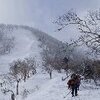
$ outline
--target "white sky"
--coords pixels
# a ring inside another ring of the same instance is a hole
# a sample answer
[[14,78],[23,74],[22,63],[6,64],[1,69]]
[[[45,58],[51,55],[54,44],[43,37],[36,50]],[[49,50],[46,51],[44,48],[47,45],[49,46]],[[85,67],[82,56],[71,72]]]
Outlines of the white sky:
[[85,12],[89,10],[98,9],[99,9],[100,1],[100,0],[0,0],[0,23],[11,24],[20,24],[32,26],[37,28],[55,37],[60,40],[66,41],[73,37],[73,33],[76,36],[74,33],[77,31],[73,31],[72,28],[68,29],[66,29],[66,31],[59,32],[55,32],[56,28],[56,25],[53,24],[54,19],[60,15],[61,15],[68,10],[72,9],[72,8],[77,12],[84,16]]

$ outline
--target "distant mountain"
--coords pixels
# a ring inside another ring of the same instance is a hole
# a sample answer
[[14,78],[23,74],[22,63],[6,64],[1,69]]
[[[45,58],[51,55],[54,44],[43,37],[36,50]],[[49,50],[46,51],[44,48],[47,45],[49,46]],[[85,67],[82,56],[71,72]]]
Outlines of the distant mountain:
[[41,51],[42,51],[44,46],[48,46],[46,47],[51,48],[55,50],[59,47],[61,47],[65,44],[60,41],[39,30],[28,26],[17,25],[13,25],[9,24],[10,25],[0,24],[0,65],[3,67],[0,67],[1,74],[2,73],[4,73],[8,71],[9,69],[9,63],[10,63],[14,60],[18,59],[22,59],[26,57],[32,56],[36,58],[38,63],[40,64],[42,62],[41,59],[42,61],[41,55]]

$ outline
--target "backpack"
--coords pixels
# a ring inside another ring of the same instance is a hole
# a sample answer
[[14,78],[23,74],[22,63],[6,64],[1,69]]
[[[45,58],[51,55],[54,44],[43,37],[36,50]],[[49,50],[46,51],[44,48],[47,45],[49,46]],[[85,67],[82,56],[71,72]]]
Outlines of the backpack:
[[71,79],[67,82],[68,88],[70,88],[75,84],[75,80],[73,79]]
[[76,75],[77,84],[79,85],[81,81],[81,79],[80,75]]

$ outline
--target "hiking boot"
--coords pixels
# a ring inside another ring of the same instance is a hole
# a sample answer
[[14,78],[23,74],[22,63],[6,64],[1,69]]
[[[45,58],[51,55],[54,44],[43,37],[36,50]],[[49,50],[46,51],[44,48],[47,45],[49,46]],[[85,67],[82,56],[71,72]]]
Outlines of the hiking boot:
[[75,96],[78,96],[78,94],[75,94]]
[[74,95],[71,96],[74,97]]

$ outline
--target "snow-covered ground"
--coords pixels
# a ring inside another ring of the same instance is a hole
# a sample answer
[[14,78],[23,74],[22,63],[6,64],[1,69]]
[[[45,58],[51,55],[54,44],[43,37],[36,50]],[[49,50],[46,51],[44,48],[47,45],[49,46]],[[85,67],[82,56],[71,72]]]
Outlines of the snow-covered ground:
[[[69,80],[62,81],[62,77],[66,76],[65,75],[64,73],[59,73],[55,71],[53,71],[53,78],[51,79],[49,78],[49,74],[45,72],[42,71],[41,67],[38,67],[37,73],[26,81],[27,82],[20,82],[19,89],[19,94],[20,95],[16,96],[16,100],[100,100],[100,89],[96,89],[97,87],[82,82],[82,84],[81,86],[77,97],[71,97],[71,94],[67,95],[70,91],[67,87],[67,81]],[[30,31],[21,29],[19,30],[14,30],[13,34],[15,38],[15,47],[10,54],[4,55],[5,56],[0,56],[0,74],[8,72],[9,68],[9,66],[8,64],[15,60],[19,58],[22,59],[31,56],[35,57],[36,60],[38,64],[41,64],[38,66],[41,66],[42,60],[40,55],[41,49],[38,47],[39,43],[36,38]],[[10,93],[5,95],[0,92],[0,100],[11,100],[10,95],[11,95]],[[12,91],[15,91],[15,87],[14,90]],[[66,98],[63,97],[66,96]],[[94,88],[89,88],[92,87]],[[27,92],[24,92],[25,91]]]
[[[92,87],[92,85],[84,84],[82,83],[81,87],[80,85],[80,90],[78,92],[78,96],[76,97],[71,97],[71,94],[67,95],[67,94],[71,91],[67,89],[67,84],[66,86],[67,80],[63,81],[62,82],[62,77],[65,75],[62,73],[57,73],[55,70],[53,73],[53,79],[49,79],[49,75],[46,73],[38,73],[29,79],[25,82],[22,82],[20,85],[20,93],[16,98],[16,100],[100,100],[100,89],[98,89],[98,88],[94,86],[94,89],[89,87]],[[11,95],[9,93],[8,96],[2,95],[0,100],[11,100],[9,96]],[[24,94],[24,90],[28,91],[27,94]],[[63,97],[67,96],[66,97],[66,98]]]
[[[46,73],[42,73],[38,74],[40,73],[37,74],[31,78],[26,82],[25,83],[23,82],[20,87],[21,87],[21,90],[20,91],[25,89],[29,91],[27,96],[24,99],[24,96],[20,96],[24,93],[22,93],[15,99],[18,100],[100,100],[100,89],[99,89],[95,86],[90,85],[85,83],[82,83],[81,87],[80,85],[80,90],[78,92],[78,96],[76,97],[71,97],[71,94],[67,94],[71,91],[67,88],[67,84],[66,84],[68,80],[62,81],[62,77],[65,76],[63,73],[57,73],[55,70],[53,73],[53,79],[49,79],[49,75]],[[66,97],[66,98],[63,97],[67,96]]]

